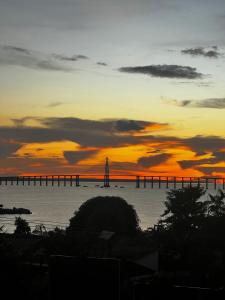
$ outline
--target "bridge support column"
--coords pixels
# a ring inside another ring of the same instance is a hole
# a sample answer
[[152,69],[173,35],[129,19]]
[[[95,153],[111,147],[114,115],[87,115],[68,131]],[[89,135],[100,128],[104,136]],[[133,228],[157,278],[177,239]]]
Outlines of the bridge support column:
[[146,182],[147,184],[146,177],[147,176],[144,176],[143,183],[144,188],[146,188]]
[[174,177],[174,189],[176,189],[176,183],[177,185],[176,177]]
[[76,187],[79,187],[80,185],[80,179],[79,175],[76,175]]
[[218,179],[214,178],[214,189],[218,188],[217,187],[217,180]]
[[140,188],[140,176],[136,176],[136,188]]

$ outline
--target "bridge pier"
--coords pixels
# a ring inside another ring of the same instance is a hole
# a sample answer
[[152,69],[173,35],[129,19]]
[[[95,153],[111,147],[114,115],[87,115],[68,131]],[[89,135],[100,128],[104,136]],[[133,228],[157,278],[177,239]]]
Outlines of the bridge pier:
[[153,190],[154,184],[154,177],[152,175],[151,180],[151,187]]
[[80,185],[80,179],[79,175],[76,175],[76,187],[79,187]]
[[136,188],[140,188],[140,176],[136,176]]
[[167,175],[166,180],[166,187],[168,190],[169,186],[169,179]]
[[146,188],[146,176],[144,176],[143,183],[143,187]]
[[176,178],[176,177],[174,177],[174,189],[176,189],[176,183],[177,185]]

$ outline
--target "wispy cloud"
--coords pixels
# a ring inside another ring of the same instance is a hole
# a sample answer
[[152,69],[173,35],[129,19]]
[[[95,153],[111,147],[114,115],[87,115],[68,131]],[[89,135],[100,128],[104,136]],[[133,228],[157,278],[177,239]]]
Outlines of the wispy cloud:
[[0,46],[0,65],[6,65],[19,66],[23,67],[37,70],[56,71],[62,71],[67,72],[73,70],[71,67],[60,64],[57,60],[53,55],[49,55],[36,51],[26,49],[12,46]]
[[80,60],[89,59],[87,56],[83,55],[77,55],[67,56],[59,54],[53,54],[53,57],[61,61],[76,61]]
[[218,51],[218,47],[217,46],[213,46],[213,47],[209,49],[201,47],[192,48],[188,48],[181,51],[182,55],[183,54],[194,56],[201,56],[209,58],[219,58],[222,54]]
[[122,67],[118,69],[121,72],[130,73],[143,74],[153,76],[151,77],[169,78],[184,79],[182,78],[191,79],[199,79],[203,77],[202,73],[197,72],[196,68],[191,67],[187,66],[173,65],[169,65],[163,64],[165,65],[152,65],[144,66],[126,67]]
[[104,62],[97,62],[97,65],[104,66],[108,66],[108,64]]
[[47,105],[46,107],[48,108],[52,108],[60,106],[64,104],[63,102],[57,101],[56,102],[52,102]]
[[180,100],[182,101],[174,100],[163,100],[163,102],[169,104],[181,107],[185,107],[202,108],[208,108],[221,109],[225,109],[225,98],[208,98],[210,99],[194,100]]

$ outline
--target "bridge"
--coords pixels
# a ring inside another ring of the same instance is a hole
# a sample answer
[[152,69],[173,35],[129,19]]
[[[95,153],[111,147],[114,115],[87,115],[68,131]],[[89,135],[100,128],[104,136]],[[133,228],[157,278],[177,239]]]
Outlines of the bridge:
[[107,168],[107,173],[103,175],[101,174],[58,174],[60,175],[53,174],[49,175],[25,176],[0,176],[0,186],[11,186],[15,185],[30,186],[64,186],[79,187],[86,182],[91,182],[100,183],[97,186],[109,188],[116,184],[121,183],[130,182],[134,184],[137,189],[142,188],[160,188],[167,188],[167,189],[171,188],[175,189],[178,188],[182,188],[186,186],[200,186],[206,188],[206,189],[211,188],[217,189],[218,188],[225,190],[225,178],[215,177],[200,177],[184,176],[186,177],[174,176],[149,175],[147,176],[138,175],[118,174],[111,174],[110,176]]

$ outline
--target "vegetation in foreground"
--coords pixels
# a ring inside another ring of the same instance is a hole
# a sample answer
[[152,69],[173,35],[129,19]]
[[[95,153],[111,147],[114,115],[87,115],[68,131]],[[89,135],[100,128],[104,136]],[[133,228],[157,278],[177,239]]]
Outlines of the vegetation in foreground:
[[135,260],[155,251],[159,252],[159,272],[157,276],[166,276],[178,283],[203,286],[220,287],[225,285],[225,194],[221,190],[215,195],[206,196],[206,192],[202,187],[189,187],[168,191],[165,203],[165,210],[157,224],[152,228],[144,231],[140,229],[138,217],[134,208],[123,199],[118,197],[97,197],[87,200],[74,214],[67,229],[63,230],[58,228],[52,231],[47,232],[43,225],[37,226],[33,232],[26,221],[18,217],[15,222],[16,228],[15,233],[11,235],[4,233],[0,234],[0,256],[2,260],[25,262],[48,263],[49,256],[56,254],[85,257],[115,257],[127,260]]

